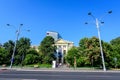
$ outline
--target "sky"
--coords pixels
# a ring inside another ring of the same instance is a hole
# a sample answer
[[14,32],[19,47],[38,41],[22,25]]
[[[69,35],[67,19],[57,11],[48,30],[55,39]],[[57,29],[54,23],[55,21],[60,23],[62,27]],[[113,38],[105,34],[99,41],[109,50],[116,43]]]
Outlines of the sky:
[[[100,19],[103,15],[102,21],[104,21],[104,24],[100,25],[100,27],[101,39],[105,41],[106,42],[110,42],[111,40],[116,38],[120,36],[120,17],[119,19],[120,13],[120,0],[0,0],[0,43],[4,44],[6,42],[9,40],[11,40],[15,41],[16,39],[16,31],[19,28],[20,24],[24,24],[23,25],[21,28],[19,39],[21,37],[25,37],[30,38],[32,46],[33,45],[40,45],[40,43],[46,35],[46,32],[49,31],[55,31],[59,33],[62,37],[63,39],[74,42],[74,45],[77,46],[79,45],[79,41],[83,38],[86,37],[90,38],[94,36],[98,37],[97,30],[95,23],[95,21],[92,17],[88,15],[88,12],[90,12],[96,17],[94,18]],[[112,14],[107,14],[109,15],[103,16],[110,10],[112,10]],[[88,22],[87,26],[83,23]],[[6,24],[10,24],[12,26],[7,26]],[[30,30],[30,32],[27,32],[27,30]]]

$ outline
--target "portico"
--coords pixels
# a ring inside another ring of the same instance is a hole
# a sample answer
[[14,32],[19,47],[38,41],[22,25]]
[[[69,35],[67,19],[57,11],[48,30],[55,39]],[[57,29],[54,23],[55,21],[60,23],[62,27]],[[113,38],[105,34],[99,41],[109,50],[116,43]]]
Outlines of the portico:
[[56,53],[57,51],[57,63],[65,64],[63,63],[65,63],[65,59],[64,59],[69,49],[73,47],[74,45],[74,43],[66,40],[60,39],[58,39],[55,43],[55,44],[57,48]]

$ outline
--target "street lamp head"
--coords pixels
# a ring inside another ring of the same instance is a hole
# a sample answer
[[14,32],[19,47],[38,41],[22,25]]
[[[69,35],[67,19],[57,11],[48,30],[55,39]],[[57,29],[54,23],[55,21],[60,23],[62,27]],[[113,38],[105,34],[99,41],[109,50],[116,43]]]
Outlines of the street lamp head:
[[23,24],[20,24],[20,26],[23,26]]
[[92,15],[91,11],[90,13],[89,11],[88,15]]
[[101,20],[101,24],[104,24],[103,20],[102,22]]
[[111,14],[112,12],[112,10],[108,11],[108,14]]
[[5,24],[8,26],[10,26],[10,24]]
[[26,30],[29,32],[30,32],[30,30]]
[[88,24],[88,22],[85,22],[85,24]]

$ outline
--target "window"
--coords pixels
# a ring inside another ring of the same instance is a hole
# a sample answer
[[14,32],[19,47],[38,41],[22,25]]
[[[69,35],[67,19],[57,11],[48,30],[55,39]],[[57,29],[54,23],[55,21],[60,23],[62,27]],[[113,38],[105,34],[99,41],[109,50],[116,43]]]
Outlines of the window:
[[63,47],[64,48],[66,48],[65,44]]

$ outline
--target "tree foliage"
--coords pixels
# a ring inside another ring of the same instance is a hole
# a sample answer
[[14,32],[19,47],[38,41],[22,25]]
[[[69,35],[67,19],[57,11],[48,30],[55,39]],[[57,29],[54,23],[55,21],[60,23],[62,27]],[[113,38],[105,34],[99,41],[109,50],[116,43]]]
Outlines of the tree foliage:
[[115,53],[116,53],[120,54],[120,37],[118,37],[116,38],[111,40],[110,42],[113,47]]
[[95,38],[97,37],[93,37],[91,38],[84,38],[80,40],[79,45],[79,49],[81,57],[84,58],[84,62],[85,61],[83,65],[90,66],[100,66],[101,64],[101,58],[100,60],[101,56],[100,58],[100,52],[99,39]]
[[50,36],[46,36],[42,41],[39,47],[39,51],[41,52],[43,59],[43,61],[42,59],[43,63],[51,64],[53,62],[51,61],[55,59],[54,52],[55,54],[56,47],[54,45],[54,39]]
[[26,55],[23,63],[26,65],[31,64],[41,63],[41,57],[39,53],[34,49],[30,48],[32,49],[29,49]]
[[21,54],[28,52],[26,51],[30,48],[31,42],[30,44],[30,40],[31,39],[27,38],[22,37],[22,39],[21,37],[17,43],[17,48],[18,54],[23,55]]
[[120,37],[118,37],[116,38],[111,40],[110,42],[112,46],[113,50],[113,58],[112,58],[114,61],[113,60],[114,64],[115,67],[120,67]]
[[72,47],[68,52],[66,57],[65,57],[67,61],[67,63],[68,63],[72,66],[74,66],[74,62],[76,57],[78,59],[79,58],[78,49],[76,47]]
[[[100,49],[99,39],[95,37],[91,37],[93,38],[84,38],[80,40],[78,49],[76,48],[72,48],[69,50],[66,58],[68,62],[72,65],[73,65],[74,61],[74,56],[76,56],[76,60],[78,68],[79,67],[83,66],[87,66],[91,67],[89,66],[96,67],[102,67],[102,61]],[[113,57],[114,56],[113,51],[112,45],[106,42],[102,41],[103,52],[106,66],[109,68],[109,67],[113,67],[114,66],[114,62]]]
[[[17,44],[16,47],[14,59],[14,64],[16,65],[21,64],[21,63],[23,60],[27,52],[27,51],[30,47],[31,43],[30,44],[30,39],[29,38],[25,38],[23,37],[19,39],[16,44]],[[9,41],[3,44],[3,46],[7,52],[8,54],[7,58],[9,59],[8,62],[9,60],[9,64],[13,53],[13,49],[15,45],[15,43],[11,40],[9,40]]]
[[9,64],[9,59],[8,56],[9,58],[9,53],[8,53],[6,49],[5,51],[5,48],[0,47],[0,65],[7,64]]
[[14,62],[15,60],[15,64],[21,64],[24,59],[25,55],[26,57],[27,51],[28,50],[30,49],[31,42],[30,44],[30,39],[28,38],[23,37],[21,38],[17,41],[16,51],[15,58]]
[[[39,63],[43,64],[43,63],[47,64],[51,64],[53,60],[55,60],[56,59],[54,53],[55,55],[56,50],[56,46],[54,46],[55,43],[53,38],[49,36],[46,36],[42,41],[39,47],[39,52],[38,52],[34,49],[30,48],[31,43],[29,38],[23,38],[25,37],[20,38],[17,42],[16,48],[14,61],[13,64],[16,65],[20,64],[22,65],[26,65]],[[73,47],[70,49],[65,57],[66,61],[73,67],[76,60],[77,67],[87,66],[91,67],[98,67],[102,66],[101,52],[100,51],[99,39],[95,37],[89,38],[85,38],[87,37],[83,38],[79,41],[79,47]],[[120,68],[120,37],[118,37],[116,38],[111,40],[110,43],[102,41],[103,55],[104,53],[105,64],[107,68]],[[0,46],[0,65],[5,64],[10,65],[10,63],[11,57],[13,53],[13,49],[15,44],[14,41],[10,40],[9,41]]]
[[15,44],[14,43],[12,40],[8,40],[10,41],[4,43],[3,46],[7,51],[9,56],[7,58],[11,59],[12,54],[13,52],[13,48]]

